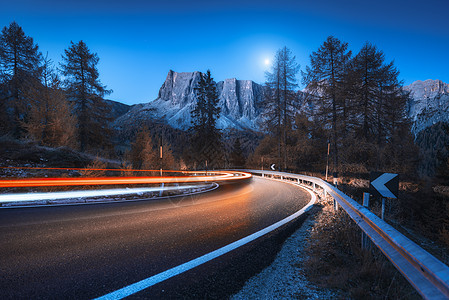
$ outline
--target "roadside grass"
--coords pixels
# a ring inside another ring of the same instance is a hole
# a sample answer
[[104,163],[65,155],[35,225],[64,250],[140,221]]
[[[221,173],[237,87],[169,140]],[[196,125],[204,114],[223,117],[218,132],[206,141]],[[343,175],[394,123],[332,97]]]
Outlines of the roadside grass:
[[319,286],[325,288],[338,289],[344,293],[344,298],[359,299],[422,299],[414,289],[374,245],[366,250],[361,248],[361,231],[345,212],[341,210],[334,212],[331,203],[324,203],[321,211],[317,214],[316,219],[306,246],[306,259],[304,267],[309,280]]

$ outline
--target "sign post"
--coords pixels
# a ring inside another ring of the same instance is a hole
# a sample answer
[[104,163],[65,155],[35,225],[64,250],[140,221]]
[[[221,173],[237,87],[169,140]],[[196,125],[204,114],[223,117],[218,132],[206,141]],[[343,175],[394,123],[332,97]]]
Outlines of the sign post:
[[325,180],[326,181],[328,180],[328,176],[329,162],[330,146],[330,142],[328,142],[327,155],[326,167]]
[[382,204],[381,217],[383,221],[385,214],[385,198],[392,198],[397,199],[398,197],[399,182],[399,178],[398,174],[390,173],[375,172],[371,172],[370,177],[370,192],[372,195],[380,197],[382,200]]

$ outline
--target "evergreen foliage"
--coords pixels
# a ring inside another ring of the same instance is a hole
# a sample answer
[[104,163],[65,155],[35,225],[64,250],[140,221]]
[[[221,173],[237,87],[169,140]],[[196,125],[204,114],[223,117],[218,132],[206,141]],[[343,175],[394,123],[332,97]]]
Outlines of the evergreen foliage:
[[418,171],[421,176],[428,176],[436,173],[436,175],[449,182],[448,169],[447,160],[449,156],[449,151],[448,147],[449,143],[449,124],[441,122],[439,122],[429,127],[418,133],[416,139],[416,143],[420,150],[421,156],[419,162]]
[[271,72],[266,72],[266,90],[264,104],[266,111],[265,116],[266,120],[265,125],[266,130],[277,138],[278,153],[277,166],[279,170],[283,169],[287,169],[287,150],[288,134],[291,130],[295,114],[298,108],[295,104],[296,96],[294,90],[297,86],[296,74],[298,73],[300,66],[296,63],[296,59],[289,48],[285,47],[278,50],[275,57]]
[[99,150],[110,151],[112,133],[109,127],[109,106],[104,102],[103,95],[111,93],[100,81],[97,66],[99,59],[97,54],[91,52],[85,43],[82,40],[77,43],[72,42],[69,48],[65,50],[62,57],[61,70],[65,79],[64,83],[70,98],[75,103],[74,107],[78,118],[78,134],[79,146],[81,151],[90,150]]
[[[317,51],[310,56],[310,65],[303,74],[303,81],[307,86],[306,90],[309,94],[309,100],[313,102],[315,108],[310,117],[314,122],[323,124],[323,128],[327,131],[330,138],[334,177],[338,176],[338,171],[349,171],[348,166],[361,165],[367,170],[388,170],[394,172],[408,172],[416,166],[413,157],[413,151],[416,151],[410,131],[410,122],[407,116],[407,108],[408,94],[402,90],[402,82],[398,80],[399,72],[393,62],[385,63],[385,54],[371,43],[366,43],[355,57],[351,58],[352,54],[348,49],[348,44],[330,36]],[[340,154],[340,148],[345,150]]]
[[239,138],[236,138],[233,147],[233,149],[230,155],[230,159],[231,167],[238,168],[243,168],[245,165],[245,159]]
[[303,81],[316,104],[317,110],[315,118],[316,122],[322,122],[325,127],[330,128],[333,149],[332,153],[334,166],[334,177],[338,177],[338,168],[339,162],[338,149],[339,151],[338,142],[342,130],[337,126],[341,117],[340,110],[347,114],[346,110],[341,110],[342,106],[346,108],[345,89],[347,86],[345,83],[347,67],[347,64],[352,54],[348,49],[348,44],[342,42],[333,36],[329,36],[326,41],[322,44],[318,50],[310,55],[310,66],[306,66],[306,70],[303,74]]
[[216,86],[209,69],[205,74],[201,74],[197,89],[197,101],[191,112],[192,120],[192,125],[190,129],[192,151],[194,156],[192,159],[200,166],[206,167],[206,160],[208,166],[213,168],[223,165],[223,149],[221,139],[221,133],[217,126],[217,121],[220,116],[220,107],[217,105],[219,100]]
[[15,137],[19,138],[24,131],[20,121],[26,120],[27,100],[25,94],[30,84],[34,84],[38,80],[39,66],[41,59],[41,54],[38,50],[38,45],[34,43],[33,38],[26,36],[22,28],[16,22],[12,22],[8,27],[4,27],[0,35],[0,106],[2,117],[0,125],[0,131],[12,131]]

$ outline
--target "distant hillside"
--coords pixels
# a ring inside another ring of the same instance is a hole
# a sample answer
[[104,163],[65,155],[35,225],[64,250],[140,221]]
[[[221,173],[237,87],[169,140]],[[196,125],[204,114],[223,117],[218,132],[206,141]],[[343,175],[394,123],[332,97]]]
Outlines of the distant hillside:
[[132,106],[119,102],[112,100],[105,100],[105,101],[111,108],[111,110],[110,117],[114,120],[125,114],[129,111]]

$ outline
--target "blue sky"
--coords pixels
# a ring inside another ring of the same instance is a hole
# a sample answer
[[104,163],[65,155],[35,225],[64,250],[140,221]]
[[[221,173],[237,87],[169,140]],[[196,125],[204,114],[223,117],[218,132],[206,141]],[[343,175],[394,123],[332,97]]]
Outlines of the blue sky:
[[401,73],[400,77],[407,85],[416,80],[440,79],[449,84],[449,1],[444,0],[410,1],[388,0],[370,1],[340,0],[304,1],[300,0],[252,1],[198,1],[190,0],[143,1],[133,0],[124,1],[90,0],[65,1],[43,0],[16,0],[1,4],[0,17],[0,27],[8,26],[14,20],[23,27],[26,34],[33,37],[42,52],[57,62],[71,41],[84,40],[92,51],[100,56],[99,68],[101,82],[114,91],[108,98],[128,104],[148,102],[156,98],[158,91],[170,69],[180,72],[203,71],[210,69],[214,78],[218,81],[228,78],[249,79],[261,83],[265,80],[264,73],[268,68],[263,61],[273,57],[277,49],[287,45],[295,54],[302,70],[309,62],[309,55],[319,47],[328,35],[333,35],[347,43],[356,54],[366,40],[372,42],[385,52],[388,61],[393,60]]

